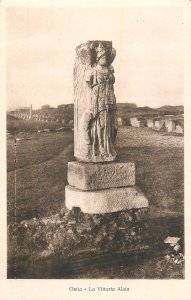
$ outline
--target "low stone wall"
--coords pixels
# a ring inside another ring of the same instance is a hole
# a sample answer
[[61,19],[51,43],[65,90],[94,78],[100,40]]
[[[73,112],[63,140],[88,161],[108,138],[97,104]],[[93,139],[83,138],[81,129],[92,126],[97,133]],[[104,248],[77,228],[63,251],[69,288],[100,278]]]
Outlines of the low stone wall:
[[9,239],[8,254],[8,258],[15,261],[20,257],[39,259],[43,257],[48,257],[60,254],[65,258],[77,255],[84,252],[118,252],[128,253],[134,251],[148,249],[147,241],[144,236],[146,220],[148,212],[148,208],[132,209],[131,210],[105,214],[85,214],[81,212],[79,208],[74,208],[70,211],[62,212],[47,218],[33,219],[20,222],[22,223],[9,225],[8,233]]

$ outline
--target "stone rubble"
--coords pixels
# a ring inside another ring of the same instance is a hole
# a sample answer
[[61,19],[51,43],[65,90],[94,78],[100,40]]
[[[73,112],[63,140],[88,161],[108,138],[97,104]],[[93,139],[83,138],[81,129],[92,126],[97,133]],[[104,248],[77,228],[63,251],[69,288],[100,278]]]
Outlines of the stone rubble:
[[118,251],[129,252],[148,248],[146,241],[144,240],[145,218],[147,217],[148,209],[144,208],[105,214],[83,214],[79,208],[74,208],[70,211],[62,211],[58,214],[46,218],[34,219],[23,221],[19,224],[13,224],[9,226],[9,235],[13,240],[9,240],[10,248],[9,256],[45,257],[60,253],[64,256],[75,256],[84,251],[107,252]]
[[183,265],[184,261],[183,247],[181,244],[181,238],[177,237],[167,237],[164,241],[165,245],[166,243],[166,248],[164,252],[165,258],[167,262],[174,264]]

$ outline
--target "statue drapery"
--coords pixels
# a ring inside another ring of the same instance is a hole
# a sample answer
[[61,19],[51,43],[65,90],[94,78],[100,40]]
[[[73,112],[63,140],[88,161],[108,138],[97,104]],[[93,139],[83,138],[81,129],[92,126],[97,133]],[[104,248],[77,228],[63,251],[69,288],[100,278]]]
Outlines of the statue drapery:
[[115,81],[114,74],[114,70],[111,64],[115,57],[115,51],[112,47],[112,43],[103,41],[89,41],[88,43],[78,46],[76,50],[76,58],[74,70],[74,153],[75,157],[79,160],[87,162],[95,162],[114,161],[116,154],[114,147],[114,143],[117,131],[116,120],[116,100],[113,85]]

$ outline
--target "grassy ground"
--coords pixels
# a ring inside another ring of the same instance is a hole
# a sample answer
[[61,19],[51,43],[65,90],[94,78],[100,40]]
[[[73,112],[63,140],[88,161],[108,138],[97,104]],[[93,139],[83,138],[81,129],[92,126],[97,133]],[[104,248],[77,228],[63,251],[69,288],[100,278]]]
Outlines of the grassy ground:
[[119,153],[118,158],[121,159],[133,161],[136,163],[136,183],[146,195],[150,204],[154,209],[158,208],[158,213],[164,216],[164,212],[169,213],[173,212],[176,214],[183,213],[184,186],[183,177],[184,173],[183,160],[184,153],[183,146],[183,136],[167,136],[162,133],[145,128],[137,128],[129,127],[127,128],[123,128],[118,134],[117,140],[118,152]]
[[72,136],[71,132],[67,132],[63,133],[59,133],[35,134],[31,135],[32,139],[30,140],[15,141],[14,139],[9,139],[7,143],[7,167],[8,171],[11,171],[25,168],[34,165],[40,164],[47,161],[52,159],[57,156],[66,149],[67,145],[72,143]]
[[[55,213],[60,209],[64,202],[64,188],[67,183],[67,162],[73,160],[73,132],[64,132],[62,133],[53,133],[46,135],[34,135],[32,140],[20,141],[15,143],[13,139],[8,140],[7,148],[8,168],[8,221],[12,222],[15,221],[15,205],[16,207],[16,222],[33,217],[46,216]],[[119,160],[135,161],[136,165],[136,183],[146,195],[153,210],[158,214],[162,215],[170,213],[174,213],[178,215],[183,213],[183,137],[175,136],[164,136],[160,133],[144,128],[123,127],[119,130],[116,143]],[[16,164],[14,162],[16,154]],[[16,191],[15,188],[15,180],[16,182]]]
[[[64,132],[38,136],[40,135],[33,136],[33,140],[29,140],[16,142],[16,147],[14,140],[9,140],[7,145],[8,169],[7,179],[8,209],[8,222],[18,222],[24,219],[30,219],[28,218],[50,215],[59,211],[63,205],[64,201],[64,188],[67,183],[67,163],[69,160],[73,160],[73,132]],[[16,155],[16,164],[13,162]]]
[[[149,201],[150,207],[150,218],[148,228],[148,232],[151,242],[159,247],[167,235],[183,237],[183,201],[184,197],[183,174],[183,157],[184,153],[183,148],[183,137],[167,135],[144,128],[123,127],[119,129],[116,144],[119,160],[135,161],[136,165],[136,183],[146,195]],[[9,139],[7,144],[8,160],[8,173],[7,177],[8,185],[8,222],[11,223],[36,217],[49,216],[58,212],[64,204],[64,188],[67,183],[67,162],[73,160],[73,132],[53,133],[46,135],[40,135],[34,134],[32,140],[20,141],[15,145],[14,139]],[[166,262],[155,257],[144,260],[137,266],[130,268],[123,262],[122,266],[116,262],[115,266],[111,266],[100,269],[100,265],[91,271],[85,271],[80,275],[62,274],[62,278],[66,276],[97,278],[98,276],[110,278],[143,278],[151,276],[161,278],[182,278],[182,268],[178,266],[174,268],[171,264],[167,269]],[[56,261],[43,265],[42,269],[50,265],[55,266]],[[15,165],[15,152],[17,161]],[[36,273],[33,266],[33,273]],[[97,272],[99,268],[101,272]]]

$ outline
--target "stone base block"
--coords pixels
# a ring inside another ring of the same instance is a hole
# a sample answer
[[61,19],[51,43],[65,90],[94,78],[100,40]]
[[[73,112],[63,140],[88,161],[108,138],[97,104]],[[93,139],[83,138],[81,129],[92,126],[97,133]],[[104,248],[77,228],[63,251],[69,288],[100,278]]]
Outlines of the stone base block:
[[70,186],[74,186],[78,189],[87,191],[92,190],[97,190],[110,188],[117,187],[122,187],[131,186],[135,185],[135,167],[134,163],[130,162],[126,162],[120,163],[116,162],[101,164],[91,164],[79,162],[68,162],[68,182]]
[[79,207],[83,213],[98,214],[115,212],[125,210],[129,210],[133,208],[141,208],[148,207],[148,201],[142,192],[136,186],[132,187],[126,187],[109,189],[93,191],[83,191],[68,185],[65,189],[65,203],[66,207],[70,210],[74,207]]

